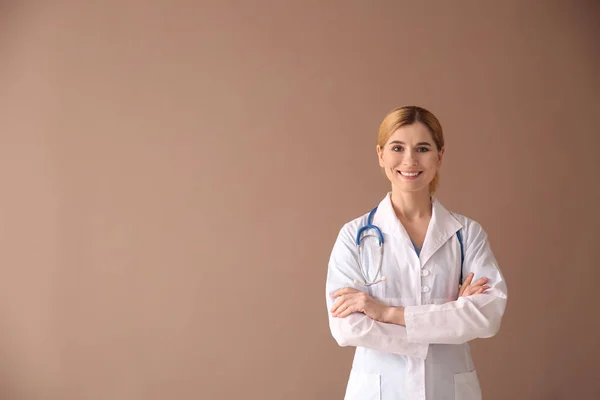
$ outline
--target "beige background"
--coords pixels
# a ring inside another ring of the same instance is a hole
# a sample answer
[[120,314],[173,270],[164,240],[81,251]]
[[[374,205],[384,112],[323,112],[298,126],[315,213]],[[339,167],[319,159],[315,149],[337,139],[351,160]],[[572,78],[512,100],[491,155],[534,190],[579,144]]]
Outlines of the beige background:
[[187,399],[342,399],[353,350],[338,348],[328,332],[324,287],[328,256],[340,226],[371,208],[389,189],[375,162],[376,131],[384,114],[398,105],[419,104],[434,111],[446,130],[447,150],[439,196],[447,207],[480,221],[487,230],[509,286],[509,304],[502,329],[495,338],[472,342],[485,400],[600,399],[598,296],[599,182],[600,38],[598,1],[428,1],[424,2],[394,1],[213,1],[112,2],[107,4],[1,2],[0,15],[0,380],[0,399],[120,400]]

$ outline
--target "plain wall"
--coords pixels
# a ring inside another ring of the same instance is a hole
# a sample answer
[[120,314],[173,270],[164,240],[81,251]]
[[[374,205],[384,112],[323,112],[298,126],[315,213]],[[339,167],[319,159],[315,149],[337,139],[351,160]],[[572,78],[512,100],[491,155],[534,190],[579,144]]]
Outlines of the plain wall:
[[432,110],[443,123],[447,145],[438,196],[446,207],[477,220],[485,227],[508,284],[510,301],[498,336],[471,343],[485,400],[600,399],[598,298],[599,180],[600,7],[598,1],[332,1],[215,1],[0,3],[0,398],[9,400],[298,399],[342,399],[354,349],[338,347],[328,330],[324,283],[330,251],[341,225],[371,209],[390,189],[376,162],[376,129],[386,113],[397,105],[416,104]]

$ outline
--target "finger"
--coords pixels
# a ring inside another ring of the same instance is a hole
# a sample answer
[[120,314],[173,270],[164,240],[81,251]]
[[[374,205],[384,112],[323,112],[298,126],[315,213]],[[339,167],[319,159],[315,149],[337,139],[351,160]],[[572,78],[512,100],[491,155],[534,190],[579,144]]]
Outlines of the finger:
[[467,289],[471,288],[478,288],[482,287],[485,283],[487,283],[488,278],[481,278],[481,279],[473,283],[471,283]]
[[350,308],[355,308],[354,306],[356,305],[350,301],[345,301],[337,310],[333,315],[334,317],[338,317],[344,313],[344,312]]
[[478,289],[477,293],[480,294],[484,293],[488,288],[489,290],[489,286],[483,286]]
[[340,305],[344,303],[344,299],[343,297],[339,297],[335,302],[330,311],[331,313],[335,313],[336,311],[340,306]]
[[350,305],[342,312],[337,315],[337,318],[344,318],[351,314],[355,312],[359,312],[357,305],[353,304],[351,305]]
[[332,313],[336,312],[341,305],[350,300],[354,297],[353,294],[345,294],[347,295],[342,295],[339,297],[338,297],[336,301],[332,307],[331,311]]
[[471,285],[470,286],[467,290],[468,296],[470,296],[478,293],[478,291],[483,287],[479,286]]
[[357,294],[355,293],[351,293],[353,294],[348,294],[340,296],[336,301],[334,305],[331,310],[332,313],[339,313],[340,311],[340,306],[341,308],[343,304],[351,304],[356,303]]
[[490,288],[489,286],[480,286],[482,287],[477,287],[473,292],[473,294],[481,294],[486,290]]
[[481,278],[474,283],[472,284],[478,286],[479,286],[483,285],[488,282],[488,278],[484,278],[486,277],[482,278]]
[[465,295],[465,292],[469,286],[473,278],[474,274],[475,273],[469,273],[465,279],[463,281],[459,288],[459,297]]
[[465,287],[470,285],[472,280],[474,276],[474,273],[470,272],[467,276],[463,281],[462,286],[466,286]]

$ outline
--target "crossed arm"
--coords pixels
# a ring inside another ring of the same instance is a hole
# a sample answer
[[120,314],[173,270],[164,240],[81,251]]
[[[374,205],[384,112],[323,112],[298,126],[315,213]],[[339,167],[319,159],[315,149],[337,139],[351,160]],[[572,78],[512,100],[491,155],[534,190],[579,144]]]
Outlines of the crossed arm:
[[[402,326],[406,326],[404,311],[404,307],[385,306],[366,293],[353,288],[342,288],[331,295],[336,301],[330,311],[333,318],[344,318],[353,313],[361,313],[376,321],[384,323],[388,323]],[[472,282],[475,274],[471,272],[466,278],[464,283],[459,290],[459,297],[464,297],[482,293],[491,287],[485,285],[489,279],[484,277]]]
[[470,230],[471,241],[465,257],[465,271],[470,271],[459,291],[459,299],[443,304],[417,305],[402,307],[395,307],[382,304],[361,290],[362,288],[354,284],[354,279],[360,279],[360,271],[355,265],[351,238],[344,240],[343,236],[338,240],[330,261],[327,283],[327,303],[329,314],[329,322],[331,333],[340,346],[358,346],[403,355],[425,358],[430,344],[461,344],[476,338],[484,338],[496,335],[506,306],[506,285],[487,242],[487,237],[481,227],[477,225]]

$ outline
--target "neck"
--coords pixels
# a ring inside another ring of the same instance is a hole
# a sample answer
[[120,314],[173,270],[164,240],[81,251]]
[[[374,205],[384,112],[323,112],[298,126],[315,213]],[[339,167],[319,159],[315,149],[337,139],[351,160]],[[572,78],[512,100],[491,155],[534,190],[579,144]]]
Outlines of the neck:
[[432,213],[432,205],[429,191],[427,190],[416,192],[405,192],[392,189],[391,200],[394,211],[400,219],[409,220],[431,217]]

